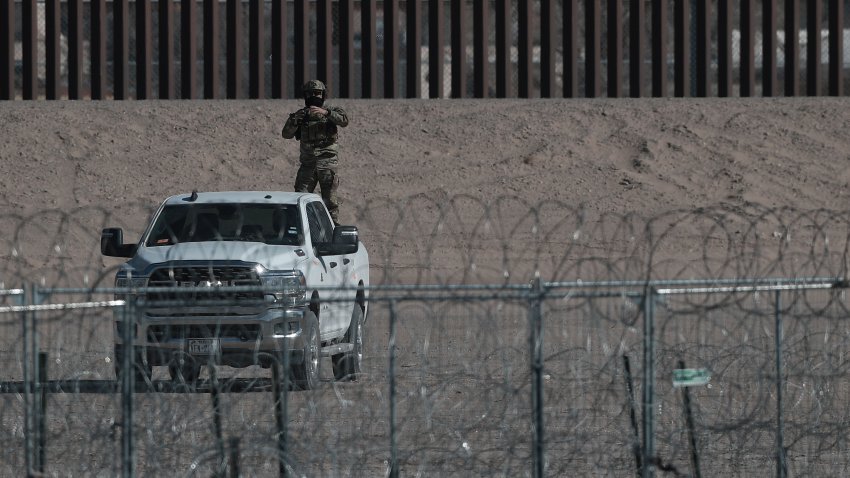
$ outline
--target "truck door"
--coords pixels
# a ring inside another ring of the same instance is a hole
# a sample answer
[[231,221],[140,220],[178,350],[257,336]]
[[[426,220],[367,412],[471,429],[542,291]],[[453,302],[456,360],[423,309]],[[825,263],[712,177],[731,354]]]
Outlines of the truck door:
[[[348,327],[351,315],[351,311],[347,303],[341,302],[344,296],[342,291],[334,289],[324,289],[328,287],[336,287],[345,285],[345,277],[343,265],[344,256],[338,255],[328,255],[317,258],[323,270],[321,285],[323,289],[319,291],[320,297],[327,300],[321,300],[320,323],[320,329],[323,337],[329,335],[334,336],[343,333]],[[313,201],[306,205],[307,218],[310,231],[312,246],[320,242],[331,242],[333,235],[333,224],[322,201]]]

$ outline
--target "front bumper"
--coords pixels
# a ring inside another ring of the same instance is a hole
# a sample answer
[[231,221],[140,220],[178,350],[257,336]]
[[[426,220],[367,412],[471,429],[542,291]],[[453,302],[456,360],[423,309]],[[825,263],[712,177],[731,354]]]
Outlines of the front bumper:
[[196,362],[210,362],[236,367],[243,367],[256,364],[268,368],[274,361],[283,359],[281,353],[288,351],[290,363],[302,363],[305,340],[302,334],[307,308],[297,307],[292,308],[270,308],[253,315],[219,315],[212,311],[193,310],[185,315],[181,315],[173,310],[141,312],[132,317],[116,315],[114,323],[114,340],[116,355],[121,355],[126,348],[123,340],[125,324],[129,323],[133,340],[132,345],[139,359],[153,365],[165,365],[173,362],[176,357],[190,355]]

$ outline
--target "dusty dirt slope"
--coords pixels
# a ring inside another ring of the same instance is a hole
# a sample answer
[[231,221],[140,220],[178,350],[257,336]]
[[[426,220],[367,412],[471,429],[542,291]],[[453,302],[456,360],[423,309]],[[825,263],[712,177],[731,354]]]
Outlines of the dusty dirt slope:
[[[737,99],[338,101],[351,115],[351,126],[341,131],[342,222],[357,224],[371,257],[373,282],[430,283],[524,283],[538,271],[545,279],[696,278],[727,276],[829,276],[846,272],[850,240],[850,105],[846,99]],[[59,286],[110,285],[119,260],[99,255],[99,233],[104,226],[124,226],[128,240],[136,240],[151,208],[168,195],[199,190],[290,190],[297,165],[298,144],[279,137],[282,123],[297,101],[185,101],[71,102],[0,102],[0,288],[38,281]],[[290,395],[291,454],[306,476],[384,476],[390,456],[388,344],[395,346],[399,458],[402,476],[514,476],[529,472],[532,429],[526,305],[521,302],[409,302],[400,306],[396,323],[386,301],[371,300],[362,382],[330,385],[330,358],[324,361],[325,388]],[[714,392],[695,392],[706,444],[701,460],[708,475],[749,476],[773,468],[771,440],[751,440],[754,433],[773,434],[771,303],[754,300],[710,314],[684,305],[686,321],[659,323],[659,459],[686,471],[689,464],[678,396],[667,385],[673,357],[687,349],[689,365],[711,367]],[[640,309],[626,300],[568,302],[566,296],[546,303],[545,376],[547,473],[552,476],[628,475],[636,468],[626,441],[630,430],[619,355],[641,358],[640,327],[633,326]],[[842,443],[828,431],[846,429],[842,385],[831,388],[829,377],[841,376],[843,342],[835,326],[811,320],[824,296],[812,296],[812,302],[797,301],[805,319],[786,329],[789,410],[786,425],[790,474],[829,474],[846,462],[827,443]],[[136,455],[140,477],[189,472],[213,447],[210,398],[205,394],[149,394],[138,397]],[[120,403],[116,395],[51,398],[48,472],[118,475]],[[114,379],[110,316],[71,310],[44,324],[41,340],[51,352],[49,377]],[[224,394],[226,436],[241,437],[246,475],[267,477],[278,470],[270,439],[276,431],[268,393]],[[20,475],[24,465],[20,395],[7,394],[0,408],[6,446],[5,474]],[[18,315],[0,325],[0,359],[5,377],[21,377]],[[254,368],[223,371],[239,378],[271,373]],[[196,473],[212,475],[212,457]],[[398,324],[397,340],[389,337],[390,323]],[[169,380],[162,366],[155,380]],[[770,310],[756,317],[750,307]]]
[[[572,275],[562,264],[589,255],[630,254],[625,243],[635,238],[608,224],[629,224],[629,230],[640,230],[640,218],[654,218],[672,211],[717,208],[723,211],[759,211],[775,208],[847,210],[850,176],[850,102],[845,98],[733,99],[464,100],[330,100],[348,111],[352,122],[340,133],[342,223],[356,223],[372,255],[374,281],[487,281],[528,277],[525,263],[563,278]],[[290,190],[297,167],[298,144],[279,135],[287,113],[301,106],[297,100],[248,101],[0,102],[0,282],[13,283],[45,275],[73,283],[118,263],[98,255],[99,228],[110,225],[124,226],[129,241],[136,239],[147,219],[143,213],[167,195],[197,190]],[[577,240],[577,230],[600,224],[583,250],[560,247]],[[543,234],[537,226],[551,221]]]

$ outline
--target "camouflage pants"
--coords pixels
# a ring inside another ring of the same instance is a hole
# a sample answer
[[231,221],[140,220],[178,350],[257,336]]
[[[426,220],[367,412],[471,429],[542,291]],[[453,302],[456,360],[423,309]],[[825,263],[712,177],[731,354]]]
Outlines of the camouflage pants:
[[338,211],[340,203],[337,193],[339,182],[339,178],[334,170],[307,166],[302,164],[299,168],[296,176],[295,187],[295,192],[314,192],[316,185],[320,186],[322,198],[334,222],[338,224]]

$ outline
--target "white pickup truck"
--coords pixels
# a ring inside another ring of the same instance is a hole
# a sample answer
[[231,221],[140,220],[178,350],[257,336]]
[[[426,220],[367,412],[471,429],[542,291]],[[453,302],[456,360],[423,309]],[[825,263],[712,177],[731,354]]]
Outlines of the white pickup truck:
[[[115,278],[116,298],[132,301],[136,308],[131,321],[125,322],[121,308],[115,312],[115,372],[120,378],[124,354],[132,349],[135,355],[134,380],[149,381],[153,366],[168,366],[173,381],[196,382],[203,365],[215,363],[239,368],[256,364],[268,368],[287,351],[293,381],[302,389],[314,388],[319,384],[321,356],[331,356],[336,380],[354,380],[361,372],[364,324],[368,308],[369,258],[355,226],[335,226],[321,198],[317,194],[267,191],[221,192],[193,192],[167,198],[157,210],[138,243],[124,244],[122,228],[104,228],[101,237],[102,255],[129,258],[119,269]],[[124,331],[124,323],[133,323],[132,331]],[[127,338],[132,336],[132,346],[127,346]]]

